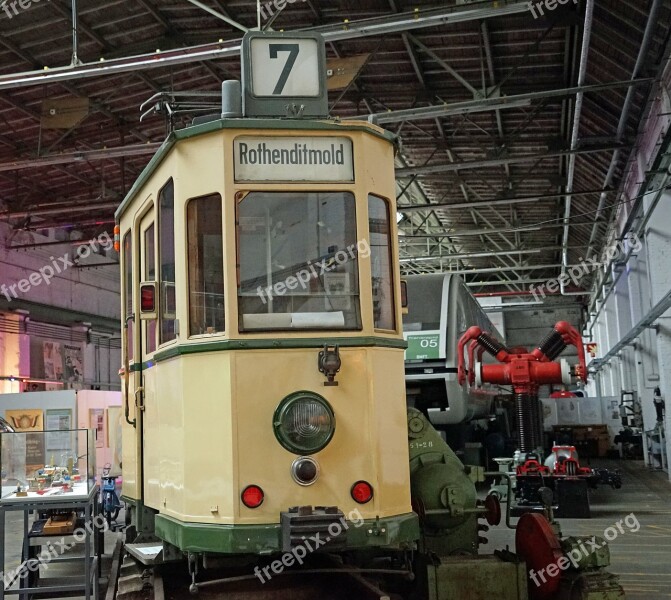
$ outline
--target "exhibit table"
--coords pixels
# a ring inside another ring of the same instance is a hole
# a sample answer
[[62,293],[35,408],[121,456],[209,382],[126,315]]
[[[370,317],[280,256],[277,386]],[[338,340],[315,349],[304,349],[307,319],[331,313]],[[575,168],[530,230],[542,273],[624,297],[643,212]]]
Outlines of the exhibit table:
[[[61,493],[55,492],[41,495],[31,492],[27,496],[8,495],[0,500],[0,568],[3,575],[0,585],[0,600],[4,600],[5,595],[20,595],[21,600],[29,600],[34,595],[52,598],[69,597],[78,592],[88,600],[98,600],[101,549],[96,527],[103,521],[100,517],[99,486],[84,483],[81,491],[75,486],[72,492]],[[5,572],[5,550],[6,512],[23,512],[23,535],[22,564],[16,569]],[[76,528],[72,533],[43,534],[43,523],[36,521],[37,527],[31,524],[31,514],[35,512],[43,513],[47,511],[69,512],[78,515]],[[65,583],[61,582],[50,584],[48,579],[40,577],[40,565],[50,565],[64,562],[83,562],[82,576]],[[63,550],[67,547],[72,547],[76,542],[84,545],[84,556],[65,556]],[[5,590],[5,585],[11,586],[17,579],[21,582],[17,589]],[[47,546],[50,550],[39,552],[41,546]],[[27,572],[28,576],[20,577]]]

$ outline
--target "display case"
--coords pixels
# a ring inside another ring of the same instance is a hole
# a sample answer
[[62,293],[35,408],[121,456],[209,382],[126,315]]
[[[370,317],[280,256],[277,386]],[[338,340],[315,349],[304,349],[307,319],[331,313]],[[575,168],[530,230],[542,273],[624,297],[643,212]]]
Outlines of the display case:
[[66,496],[70,499],[86,498],[96,484],[95,445],[94,430],[81,430],[56,430],[52,431],[0,433],[0,442],[1,503],[18,502],[29,500],[50,499],[54,496]]

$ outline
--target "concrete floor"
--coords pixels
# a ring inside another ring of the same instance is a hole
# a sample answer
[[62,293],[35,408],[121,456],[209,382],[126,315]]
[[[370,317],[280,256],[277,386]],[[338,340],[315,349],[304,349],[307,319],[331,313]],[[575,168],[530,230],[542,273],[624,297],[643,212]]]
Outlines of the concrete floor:
[[[605,530],[633,513],[634,517],[623,523],[624,534],[620,534],[610,543],[611,563],[610,571],[619,575],[628,600],[645,600],[671,598],[671,485],[665,472],[647,470],[641,461],[600,461],[597,466],[621,469],[623,486],[619,491],[603,486],[593,492],[591,498],[592,518],[585,520],[560,520],[564,535],[602,536]],[[7,558],[6,571],[19,565],[21,542],[21,523],[19,513],[8,513],[6,546]],[[487,536],[491,542],[481,549],[488,553],[508,545],[514,549],[514,532],[503,527],[491,529]],[[105,535],[105,555],[103,559],[103,577],[107,576],[111,563],[111,557],[116,541],[121,534],[108,531]],[[48,575],[60,577],[70,575],[75,567],[65,564],[50,567]],[[637,520],[641,528],[635,532],[628,527],[628,523],[634,524]],[[101,597],[103,599],[107,581],[103,579],[101,587]],[[82,549],[74,548],[68,555],[75,555]],[[117,521],[123,523],[123,513]]]
[[[604,536],[604,531],[633,513],[634,517],[622,523],[625,534],[619,534],[609,544],[611,556],[611,567],[607,570],[618,575],[626,593],[627,600],[657,600],[671,597],[671,484],[666,473],[659,471],[652,471],[645,467],[642,461],[601,461],[593,461],[593,465],[611,469],[620,468],[624,486],[619,490],[614,490],[608,486],[601,486],[591,493],[591,519],[559,519],[563,535]],[[490,543],[484,547],[488,552],[509,544],[514,549],[514,531],[498,528],[487,533]],[[634,533],[636,521],[640,524],[640,529]],[[634,527],[629,529],[627,523],[632,523]]]
[[619,575],[629,600],[643,600],[671,598],[671,484],[666,473],[648,470],[641,462],[626,461],[604,466],[621,468],[624,486],[619,490],[613,490],[609,487],[600,488],[592,497],[592,520],[567,521],[563,526],[565,535],[591,535],[613,525],[633,512],[641,527],[637,533],[628,532],[624,535],[620,535],[610,543],[612,565],[610,570]]

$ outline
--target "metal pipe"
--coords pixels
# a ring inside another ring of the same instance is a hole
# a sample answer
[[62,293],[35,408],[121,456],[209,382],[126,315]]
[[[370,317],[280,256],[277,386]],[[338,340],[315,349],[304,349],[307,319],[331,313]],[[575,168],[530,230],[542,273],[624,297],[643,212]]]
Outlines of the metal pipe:
[[396,169],[396,177],[400,178],[404,177],[430,175],[434,174],[487,167],[529,162],[534,162],[547,159],[580,154],[596,153],[610,151],[616,148],[621,148],[622,144],[601,144],[590,147],[584,147],[537,154],[532,154],[508,158],[504,158],[464,161],[431,166],[419,166]]
[[62,245],[81,246],[91,244],[91,239],[81,239],[79,240],[67,240],[59,241],[41,242],[28,244],[24,244],[5,246],[6,250],[19,250],[32,249],[41,247],[45,247]]
[[78,42],[77,19],[77,9],[76,0],[71,0],[72,22],[72,51],[71,66],[76,66],[82,63],[81,62],[78,57]]
[[98,226],[117,223],[113,218],[109,219],[102,218],[98,218],[94,219],[77,220],[76,223],[55,220],[49,221],[40,221],[37,225],[35,223],[22,227],[22,230],[27,231],[36,231],[50,229],[80,229],[85,226],[93,225]]
[[16,218],[25,218],[31,216],[62,215],[80,212],[86,212],[95,209],[116,209],[119,205],[119,201],[115,202],[108,202],[92,205],[73,206],[69,207],[49,208],[11,212],[7,211],[0,213],[0,221],[5,221]]
[[[490,292],[482,292],[473,294],[474,297],[498,297],[517,296],[515,297],[537,296],[538,294],[533,292],[529,290],[524,290],[522,291],[512,291]],[[550,296],[561,295],[561,292],[546,292],[544,296]],[[585,295],[589,293],[585,290],[581,293]]]
[[467,282],[466,285],[470,287],[485,286],[502,285],[518,285],[525,284],[542,283],[546,283],[548,279],[542,279],[537,278],[533,279],[525,279],[509,280],[487,281],[483,281]]
[[466,236],[478,236],[499,233],[534,232],[546,229],[561,227],[561,225],[548,225],[544,226],[532,226],[508,229],[497,229],[493,228],[485,229],[470,229],[447,231],[443,231],[431,233],[415,234],[406,234],[402,238],[420,238],[425,239]]
[[504,304],[497,306],[482,306],[482,308],[485,313],[499,312],[520,312],[534,310],[532,311],[543,310],[565,310],[568,308],[574,308],[578,306],[577,304],[569,304],[556,302],[554,303],[548,303],[541,301],[534,301],[532,302],[524,302],[508,304]]
[[84,150],[29,159],[14,160],[0,163],[0,172],[13,171],[29,168],[41,167],[61,164],[65,164],[84,161],[103,160],[111,158],[125,158],[131,156],[139,156],[149,154],[154,154],[160,147],[162,143],[154,142],[152,143],[140,144],[88,150]]
[[111,262],[96,263],[92,263],[84,265],[80,264],[75,265],[75,269],[86,269],[103,267],[112,266],[116,266],[118,267],[120,263],[117,261],[109,261]]
[[377,124],[397,122],[413,119],[425,119],[439,117],[454,114],[466,114],[488,110],[496,110],[527,106],[534,100],[550,98],[570,97],[580,93],[594,93],[606,90],[624,87],[633,88],[644,83],[649,83],[655,80],[651,78],[640,78],[642,79],[616,81],[605,83],[589,85],[579,85],[573,87],[539,91],[499,97],[491,97],[417,108],[406,109],[369,114],[353,117],[349,120],[366,120]]
[[[562,238],[562,267],[559,282],[562,295],[570,295],[571,293],[566,291],[564,282],[568,263],[569,219],[570,221],[572,195],[575,175],[576,154],[572,153],[569,159],[564,216],[564,228]],[[593,18],[594,0],[587,0],[583,30],[583,36],[577,86],[583,86],[586,77]],[[578,147],[580,122],[583,104],[584,92],[579,92],[576,96],[574,111],[570,151],[575,151]]]
[[[453,270],[445,270],[442,272],[446,275],[460,275],[492,273],[496,273],[501,271],[502,267],[486,267],[484,268],[465,269]],[[523,265],[510,265],[509,270],[514,271],[527,271],[549,269],[554,269],[560,267],[562,263],[557,263],[553,264],[549,264],[531,265],[527,266]]]
[[[441,209],[442,210],[487,207],[497,205],[505,205],[519,203],[527,203],[553,199],[565,196],[565,193],[556,193],[531,196],[525,196],[486,200],[478,202],[446,203],[441,203],[397,206],[397,212],[406,213],[415,211]],[[604,189],[592,190],[572,193],[573,197],[580,196],[585,196],[600,193],[608,193],[615,190]]]
[[438,256],[409,257],[400,259],[400,263],[407,262],[427,262],[437,260],[457,260],[494,257],[515,255],[538,254],[547,249],[548,248],[536,248],[538,249],[518,250],[502,251],[473,253],[453,254]]
[[[491,98],[483,100],[467,101],[441,105],[410,109],[405,109],[381,113],[376,113],[365,117],[368,122],[375,124],[385,124],[413,120],[432,119],[454,115],[469,114],[493,110],[497,111],[510,108],[524,108],[530,106],[532,100],[527,98],[517,99]],[[352,120],[362,120],[362,117],[356,117]]]
[[[240,39],[214,43],[149,54],[139,55],[106,61],[83,64],[74,69],[72,66],[0,76],[0,90],[101,76],[154,68],[159,68],[214,59],[231,58],[237,56],[240,51]],[[504,6],[492,7],[465,8],[461,5],[452,6],[423,11],[416,11],[350,22],[344,25],[341,23],[302,30],[322,33],[326,42],[334,42],[438,26],[482,20],[488,18],[527,13],[529,5],[525,0]]]

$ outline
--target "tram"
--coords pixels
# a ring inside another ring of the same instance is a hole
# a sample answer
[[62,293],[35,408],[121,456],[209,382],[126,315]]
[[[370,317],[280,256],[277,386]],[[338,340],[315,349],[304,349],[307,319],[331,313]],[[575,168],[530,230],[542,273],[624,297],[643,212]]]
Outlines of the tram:
[[[370,122],[328,119],[325,48],[319,34],[247,32],[242,44],[242,81],[222,84],[222,113],[171,133],[115,212],[121,261],[121,297],[124,322],[122,384],[124,413],[122,498],[127,506],[126,552],[148,566],[180,560],[188,564],[192,590],[197,592],[202,570],[213,562],[236,571],[233,581],[258,577],[258,586],[290,564],[310,564],[310,573],[364,573],[377,577],[377,584],[413,600],[453,599],[464,582],[481,597],[521,600],[529,598],[523,562],[493,555],[478,557],[483,518],[495,526],[502,516],[496,500],[478,501],[474,480],[483,476],[466,469],[421,411],[406,406],[401,293],[397,240],[394,163],[396,138]],[[149,558],[147,545],[161,549]]]

